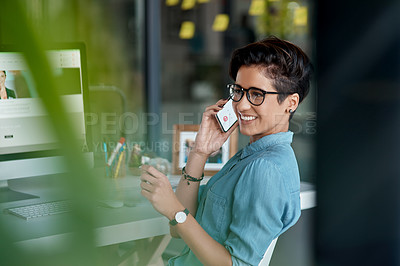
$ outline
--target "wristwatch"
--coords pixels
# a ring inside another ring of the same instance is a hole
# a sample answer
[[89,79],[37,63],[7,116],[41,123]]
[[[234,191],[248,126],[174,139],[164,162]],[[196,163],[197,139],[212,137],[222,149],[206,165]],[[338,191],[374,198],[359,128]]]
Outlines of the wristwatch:
[[186,207],[184,211],[177,212],[175,215],[175,218],[169,222],[171,226],[172,224],[173,226],[179,223],[184,223],[186,220],[189,213],[188,209]]

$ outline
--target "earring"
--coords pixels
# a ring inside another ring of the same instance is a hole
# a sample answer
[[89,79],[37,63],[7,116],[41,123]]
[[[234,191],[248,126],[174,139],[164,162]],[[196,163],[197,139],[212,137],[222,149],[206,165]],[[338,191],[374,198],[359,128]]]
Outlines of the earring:
[[289,113],[291,113],[291,114],[295,112],[291,109],[289,109]]

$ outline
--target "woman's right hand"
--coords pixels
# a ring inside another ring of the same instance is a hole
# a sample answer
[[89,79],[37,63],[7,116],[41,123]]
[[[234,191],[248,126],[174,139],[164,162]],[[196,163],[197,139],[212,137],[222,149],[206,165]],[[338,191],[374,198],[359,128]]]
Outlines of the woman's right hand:
[[200,155],[205,156],[209,156],[214,152],[219,150],[228,138],[238,125],[238,123],[235,123],[228,132],[223,132],[215,116],[229,100],[220,99],[217,103],[206,108],[205,112],[203,113],[201,125],[196,137],[195,144],[192,152],[195,152]]

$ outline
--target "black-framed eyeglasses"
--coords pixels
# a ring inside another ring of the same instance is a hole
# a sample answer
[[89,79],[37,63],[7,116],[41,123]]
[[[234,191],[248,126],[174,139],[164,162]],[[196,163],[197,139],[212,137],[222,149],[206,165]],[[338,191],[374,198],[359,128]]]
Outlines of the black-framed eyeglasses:
[[265,94],[286,94],[282,92],[277,92],[265,91],[261,89],[253,87],[246,89],[237,84],[228,84],[227,87],[229,90],[230,98],[235,102],[239,102],[242,98],[244,94],[246,91],[246,95],[249,102],[254,105],[257,106],[261,105],[264,101],[265,97]]

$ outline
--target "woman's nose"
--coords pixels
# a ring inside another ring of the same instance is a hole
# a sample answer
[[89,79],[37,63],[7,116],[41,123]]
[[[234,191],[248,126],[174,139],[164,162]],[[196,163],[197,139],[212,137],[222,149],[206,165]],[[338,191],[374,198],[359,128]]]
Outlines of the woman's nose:
[[243,111],[247,110],[251,108],[251,103],[248,101],[246,93],[244,93],[244,94],[240,101],[238,102],[236,102],[236,110],[239,111]]

